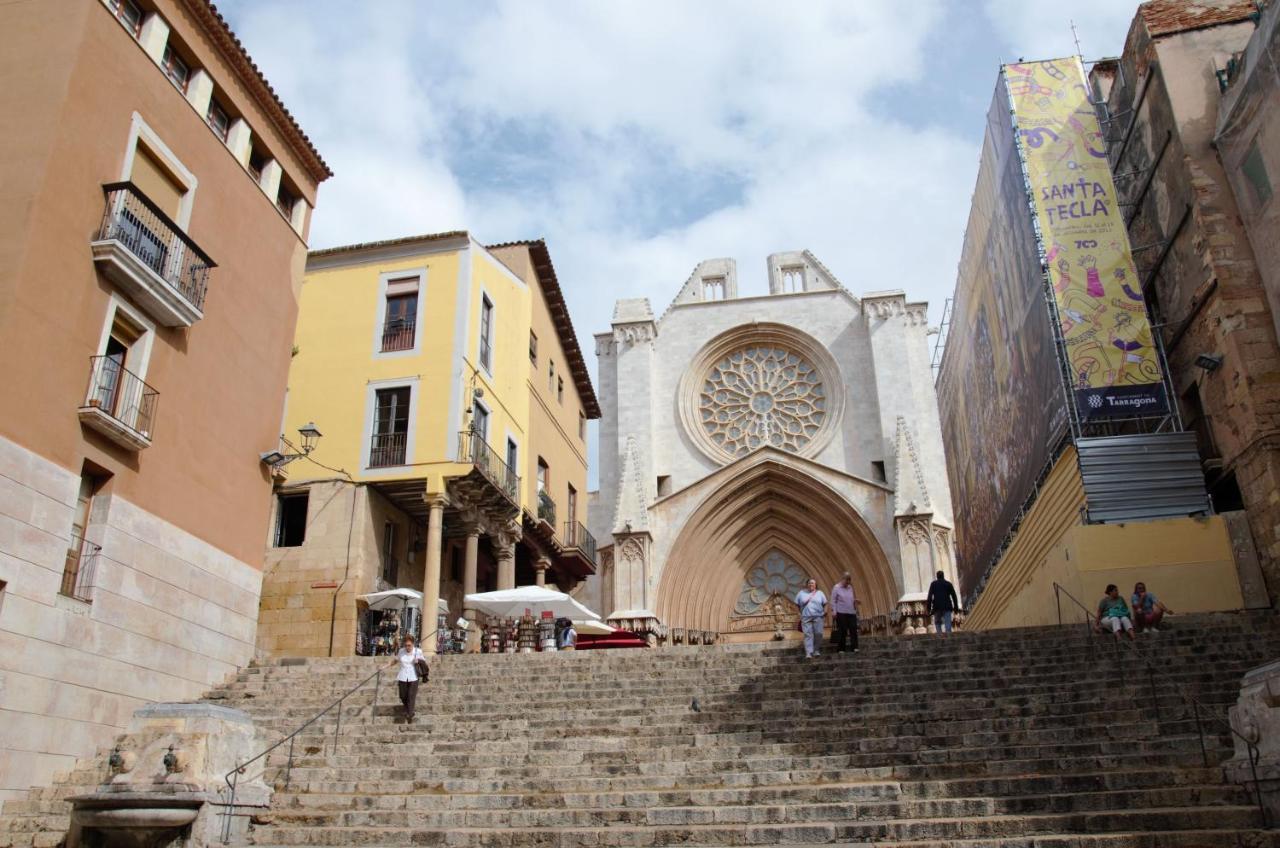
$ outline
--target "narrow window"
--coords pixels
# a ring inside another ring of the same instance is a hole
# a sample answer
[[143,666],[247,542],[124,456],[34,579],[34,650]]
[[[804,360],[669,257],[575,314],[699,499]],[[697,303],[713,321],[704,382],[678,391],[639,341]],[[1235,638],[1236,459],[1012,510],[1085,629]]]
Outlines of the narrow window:
[[669,475],[659,475],[657,478],[657,495],[660,497],[668,495],[671,493],[671,479]]
[[1272,185],[1256,138],[1255,138],[1242,164],[1241,169],[1252,189],[1259,208],[1266,205],[1269,201],[1273,192]]
[[96,473],[86,468],[82,471],[75,508],[72,515],[71,536],[66,553],[60,594],[86,601],[90,601],[96,572],[98,546],[85,538],[91,520],[94,497],[106,483],[108,476]]
[[388,352],[411,350],[415,345],[419,279],[416,277],[391,280],[387,283],[385,312],[381,351]]
[[506,459],[506,463],[509,469],[513,472],[518,468],[518,447],[514,440],[508,438],[507,442]]
[[142,10],[134,0],[109,0],[109,6],[115,15],[136,38],[140,34],[143,16]]
[[539,457],[537,464],[537,491],[540,493],[545,492],[547,488],[549,473],[549,467],[543,458]]
[[292,221],[293,211],[298,200],[298,194],[282,180],[277,192],[276,205],[278,209],[288,220]]
[[531,363],[536,366],[538,354],[538,340],[536,334],[531,331],[530,333],[529,346],[529,355]]
[[556,391],[557,395],[557,399],[559,403],[563,404],[564,398],[564,381],[562,377],[557,379],[557,387]]
[[570,522],[576,522],[577,518],[577,490],[570,484],[567,491],[567,508],[566,519]]
[[555,389],[556,373],[554,360],[549,360],[548,385],[548,391],[552,393]]
[[216,99],[211,96],[206,116],[206,120],[209,126],[224,143],[227,139],[230,125],[230,118],[226,109]]
[[703,278],[703,294],[704,300],[721,300],[725,299],[726,293],[726,278],[722,276],[716,276]]
[[295,547],[303,545],[305,538],[309,500],[309,493],[305,491],[299,493],[277,494],[277,519],[275,537],[275,547]]
[[262,175],[268,161],[268,156],[256,147],[252,147],[250,151],[248,166],[248,170],[256,182],[261,183]]
[[399,565],[398,559],[395,554],[396,548],[396,523],[387,520],[384,524],[382,544],[382,579],[393,586],[397,585]]
[[584,412],[579,412],[578,419],[578,434],[580,440],[586,440],[587,420]]
[[7,585],[7,582],[3,580],[0,580],[0,613],[2,613]]
[[179,90],[185,93],[188,87],[190,72],[190,65],[174,50],[172,45],[167,44],[164,50],[162,61],[162,68],[167,76]]
[[482,299],[480,322],[480,342],[479,355],[480,363],[485,370],[492,372],[492,344],[493,304],[486,294]]
[[885,482],[887,478],[886,475],[885,463],[882,461],[872,461],[873,480],[880,482]]
[[369,467],[383,467],[403,465],[406,460],[406,452],[411,392],[409,387],[377,390],[375,397],[374,429],[370,450]]
[[487,444],[487,440],[490,414],[488,409],[477,403],[475,409],[472,425],[473,432],[478,436],[480,443]]

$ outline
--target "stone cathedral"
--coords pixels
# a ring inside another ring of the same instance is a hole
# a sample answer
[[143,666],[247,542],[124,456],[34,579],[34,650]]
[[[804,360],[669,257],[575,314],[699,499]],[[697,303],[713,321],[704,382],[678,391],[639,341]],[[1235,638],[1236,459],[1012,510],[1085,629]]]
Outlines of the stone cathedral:
[[602,546],[599,572],[586,589],[586,599],[619,626],[672,642],[766,640],[794,634],[798,618],[791,600],[810,576],[826,591],[848,570],[862,605],[864,626],[911,632],[925,630],[922,601],[935,571],[942,570],[955,581],[952,508],[930,361],[926,303],[909,302],[901,290],[854,295],[809,251],[776,254],[768,258],[768,296],[739,296],[735,261],[719,258],[700,263],[663,314],[655,314],[647,298],[617,301],[610,332],[595,335],[601,400],[599,490],[590,500],[589,527]]

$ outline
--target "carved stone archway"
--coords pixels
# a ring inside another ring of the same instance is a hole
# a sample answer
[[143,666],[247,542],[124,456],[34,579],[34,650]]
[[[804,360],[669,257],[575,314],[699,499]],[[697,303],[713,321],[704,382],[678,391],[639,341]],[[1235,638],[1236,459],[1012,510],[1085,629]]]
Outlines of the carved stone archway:
[[[892,612],[900,594],[888,558],[868,524],[845,498],[805,471],[773,460],[751,466],[710,494],[685,523],[663,567],[657,591],[657,615],[668,626],[727,633],[734,630],[735,607],[743,591],[748,572],[773,551],[781,552],[828,592],[846,570],[852,572],[865,617]],[[773,633],[762,629],[746,638],[772,639]]]

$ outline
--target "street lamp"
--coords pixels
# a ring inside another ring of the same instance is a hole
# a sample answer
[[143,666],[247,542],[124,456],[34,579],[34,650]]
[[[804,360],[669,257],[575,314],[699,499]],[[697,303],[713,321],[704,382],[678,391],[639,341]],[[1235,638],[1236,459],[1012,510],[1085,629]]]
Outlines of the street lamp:
[[279,449],[261,453],[260,461],[275,470],[280,469],[292,462],[307,456],[315,449],[322,434],[313,422],[309,422],[298,430],[302,438],[302,447],[300,451],[287,439],[281,436],[281,441],[293,452],[284,452]]

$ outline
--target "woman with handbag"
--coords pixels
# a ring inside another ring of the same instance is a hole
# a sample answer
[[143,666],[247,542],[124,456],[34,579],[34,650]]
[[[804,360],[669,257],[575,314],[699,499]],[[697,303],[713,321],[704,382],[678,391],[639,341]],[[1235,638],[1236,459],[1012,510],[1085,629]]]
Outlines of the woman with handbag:
[[414,719],[416,699],[419,683],[427,679],[429,670],[424,653],[416,645],[412,635],[405,635],[401,648],[395,653],[400,666],[397,677],[399,696],[403,706],[406,723],[412,723]]

